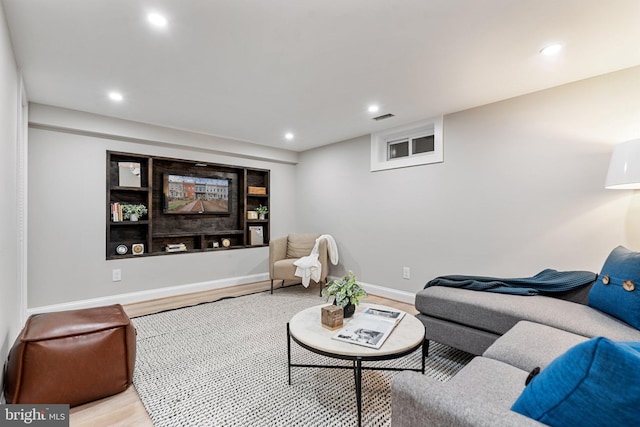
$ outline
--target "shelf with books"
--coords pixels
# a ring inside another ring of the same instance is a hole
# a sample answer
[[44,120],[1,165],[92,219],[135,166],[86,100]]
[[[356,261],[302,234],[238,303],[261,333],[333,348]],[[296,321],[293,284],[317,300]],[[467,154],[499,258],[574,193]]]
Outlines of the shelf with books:
[[[107,236],[106,258],[111,259],[148,254],[150,246],[150,230],[152,226],[151,201],[151,190],[150,186],[152,171],[152,159],[147,156],[135,154],[108,151],[106,164],[107,178]],[[149,210],[144,215],[142,220],[130,221],[128,208],[133,205],[144,206],[144,210]]]

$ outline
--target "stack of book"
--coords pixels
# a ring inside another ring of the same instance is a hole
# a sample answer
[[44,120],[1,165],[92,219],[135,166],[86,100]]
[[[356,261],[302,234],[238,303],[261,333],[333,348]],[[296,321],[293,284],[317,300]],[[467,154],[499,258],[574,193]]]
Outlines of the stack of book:
[[115,203],[111,203],[111,218],[113,222],[119,222],[123,220],[123,217],[122,206],[120,203],[116,202]]
[[168,252],[182,252],[187,251],[187,246],[183,243],[179,243],[177,244],[167,244],[165,247],[165,251]]

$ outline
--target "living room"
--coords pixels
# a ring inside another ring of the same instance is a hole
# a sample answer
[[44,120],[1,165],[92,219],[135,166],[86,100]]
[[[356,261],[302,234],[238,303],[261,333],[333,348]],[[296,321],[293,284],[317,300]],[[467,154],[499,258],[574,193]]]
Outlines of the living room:
[[[238,250],[109,260],[105,259],[105,154],[109,150],[271,170],[270,233],[272,238],[295,232],[317,231],[334,235],[340,250],[340,265],[332,266],[331,275],[338,276],[354,271],[370,293],[409,303],[429,279],[446,274],[472,274],[509,277],[529,276],[543,269],[598,271],[610,250],[620,244],[632,249],[640,248],[640,204],[635,191],[608,191],[603,186],[614,145],[640,137],[640,61],[637,50],[622,52],[624,67],[604,65],[573,81],[563,81],[513,96],[497,97],[491,102],[438,112],[443,115],[444,162],[429,165],[370,172],[371,131],[300,151],[189,131],[149,120],[145,123],[120,117],[116,106],[109,106],[112,116],[33,101],[28,79],[22,80],[18,52],[10,35],[11,20],[5,10],[0,20],[2,70],[0,119],[1,141],[2,199],[6,201],[0,217],[0,235],[3,241],[1,264],[0,357],[5,358],[27,315],[41,311],[137,301],[202,290],[244,284],[268,279],[268,247]],[[553,74],[553,64],[540,68],[509,70],[526,80],[533,72]],[[610,6],[588,1],[584,14],[597,15]],[[618,30],[637,46],[638,32],[623,23]],[[618,11],[638,11],[635,2],[615,1]],[[26,115],[19,115],[23,87],[29,103]],[[121,269],[122,281],[112,281],[112,270]],[[450,91],[474,90],[461,82]],[[591,52],[590,61],[599,63],[601,52]],[[504,89],[499,78],[490,85],[497,91]],[[403,267],[410,267],[410,278],[403,278]],[[579,11],[585,2],[568,2]],[[433,115],[415,116],[413,121],[428,119]],[[524,54],[531,62],[537,51]],[[20,127],[21,120],[29,121],[28,129]],[[16,2],[3,1],[4,10]],[[583,36],[591,41],[596,31]],[[392,114],[402,108],[393,104]]]

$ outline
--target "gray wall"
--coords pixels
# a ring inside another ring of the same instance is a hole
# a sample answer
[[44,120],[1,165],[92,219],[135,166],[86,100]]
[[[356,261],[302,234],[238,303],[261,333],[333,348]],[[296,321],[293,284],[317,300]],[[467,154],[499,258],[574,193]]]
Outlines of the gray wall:
[[[545,268],[599,270],[610,250],[619,244],[640,250],[640,201],[633,191],[604,190],[604,181],[611,152],[615,143],[640,137],[640,67],[615,73],[444,116],[444,163],[378,172],[369,172],[370,137],[366,136],[302,153],[296,172],[299,226],[332,234],[338,242],[341,262],[330,274],[341,274],[352,269],[364,283],[415,293],[430,279],[439,275],[458,274],[505,276],[529,276]],[[402,266],[411,267],[411,280],[402,279]]]
[[4,360],[9,349],[12,344],[18,329],[18,279],[17,256],[18,246],[16,197],[17,189],[16,155],[18,96],[19,78],[11,46],[3,8],[0,2],[0,153],[0,200],[2,200],[2,209],[0,209],[0,263],[0,360]]
[[[271,169],[271,188],[272,236],[284,233],[294,222],[294,165],[290,160],[298,157],[294,153],[271,150],[236,141],[199,135],[45,106],[32,104],[30,113],[29,146],[29,200],[28,307],[32,308],[90,300],[122,295],[178,286],[216,282],[228,286],[240,278],[268,273],[268,247],[116,260],[105,260],[106,151],[111,150],[242,166]],[[122,270],[122,282],[112,282],[112,268]],[[247,158],[253,150],[262,157],[270,157],[277,160],[263,161]],[[236,153],[223,154],[216,151],[225,146],[236,146]],[[65,129],[51,130],[57,124]],[[99,137],[85,130],[100,132]],[[188,143],[197,148],[187,148]]]

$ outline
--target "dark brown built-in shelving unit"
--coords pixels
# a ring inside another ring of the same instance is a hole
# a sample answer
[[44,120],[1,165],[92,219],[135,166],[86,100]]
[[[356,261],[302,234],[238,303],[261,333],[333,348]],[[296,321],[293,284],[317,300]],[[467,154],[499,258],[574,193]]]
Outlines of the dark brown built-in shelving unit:
[[[270,170],[208,163],[119,152],[107,151],[106,259],[116,259],[139,256],[166,255],[267,246],[269,241],[269,213],[265,219],[248,219],[248,211],[252,211],[260,205],[269,207],[270,187]],[[171,174],[202,177],[223,178],[230,180],[229,212],[212,214],[168,214],[164,212],[164,174]],[[123,204],[144,204],[148,209],[148,214],[139,221],[124,221],[116,222],[112,220],[111,205],[116,202]],[[134,162],[140,164],[140,187],[119,186],[119,162]],[[250,227],[262,227],[263,244],[251,244]],[[188,251],[170,253],[165,251],[166,244],[185,244]],[[132,255],[133,244],[144,244],[144,252],[140,255]],[[265,194],[249,194],[249,186],[265,188]],[[120,256],[115,249],[120,245],[125,245],[128,249],[126,254]],[[222,245],[223,238],[231,243],[227,248]],[[217,241],[218,247],[213,246]]]

